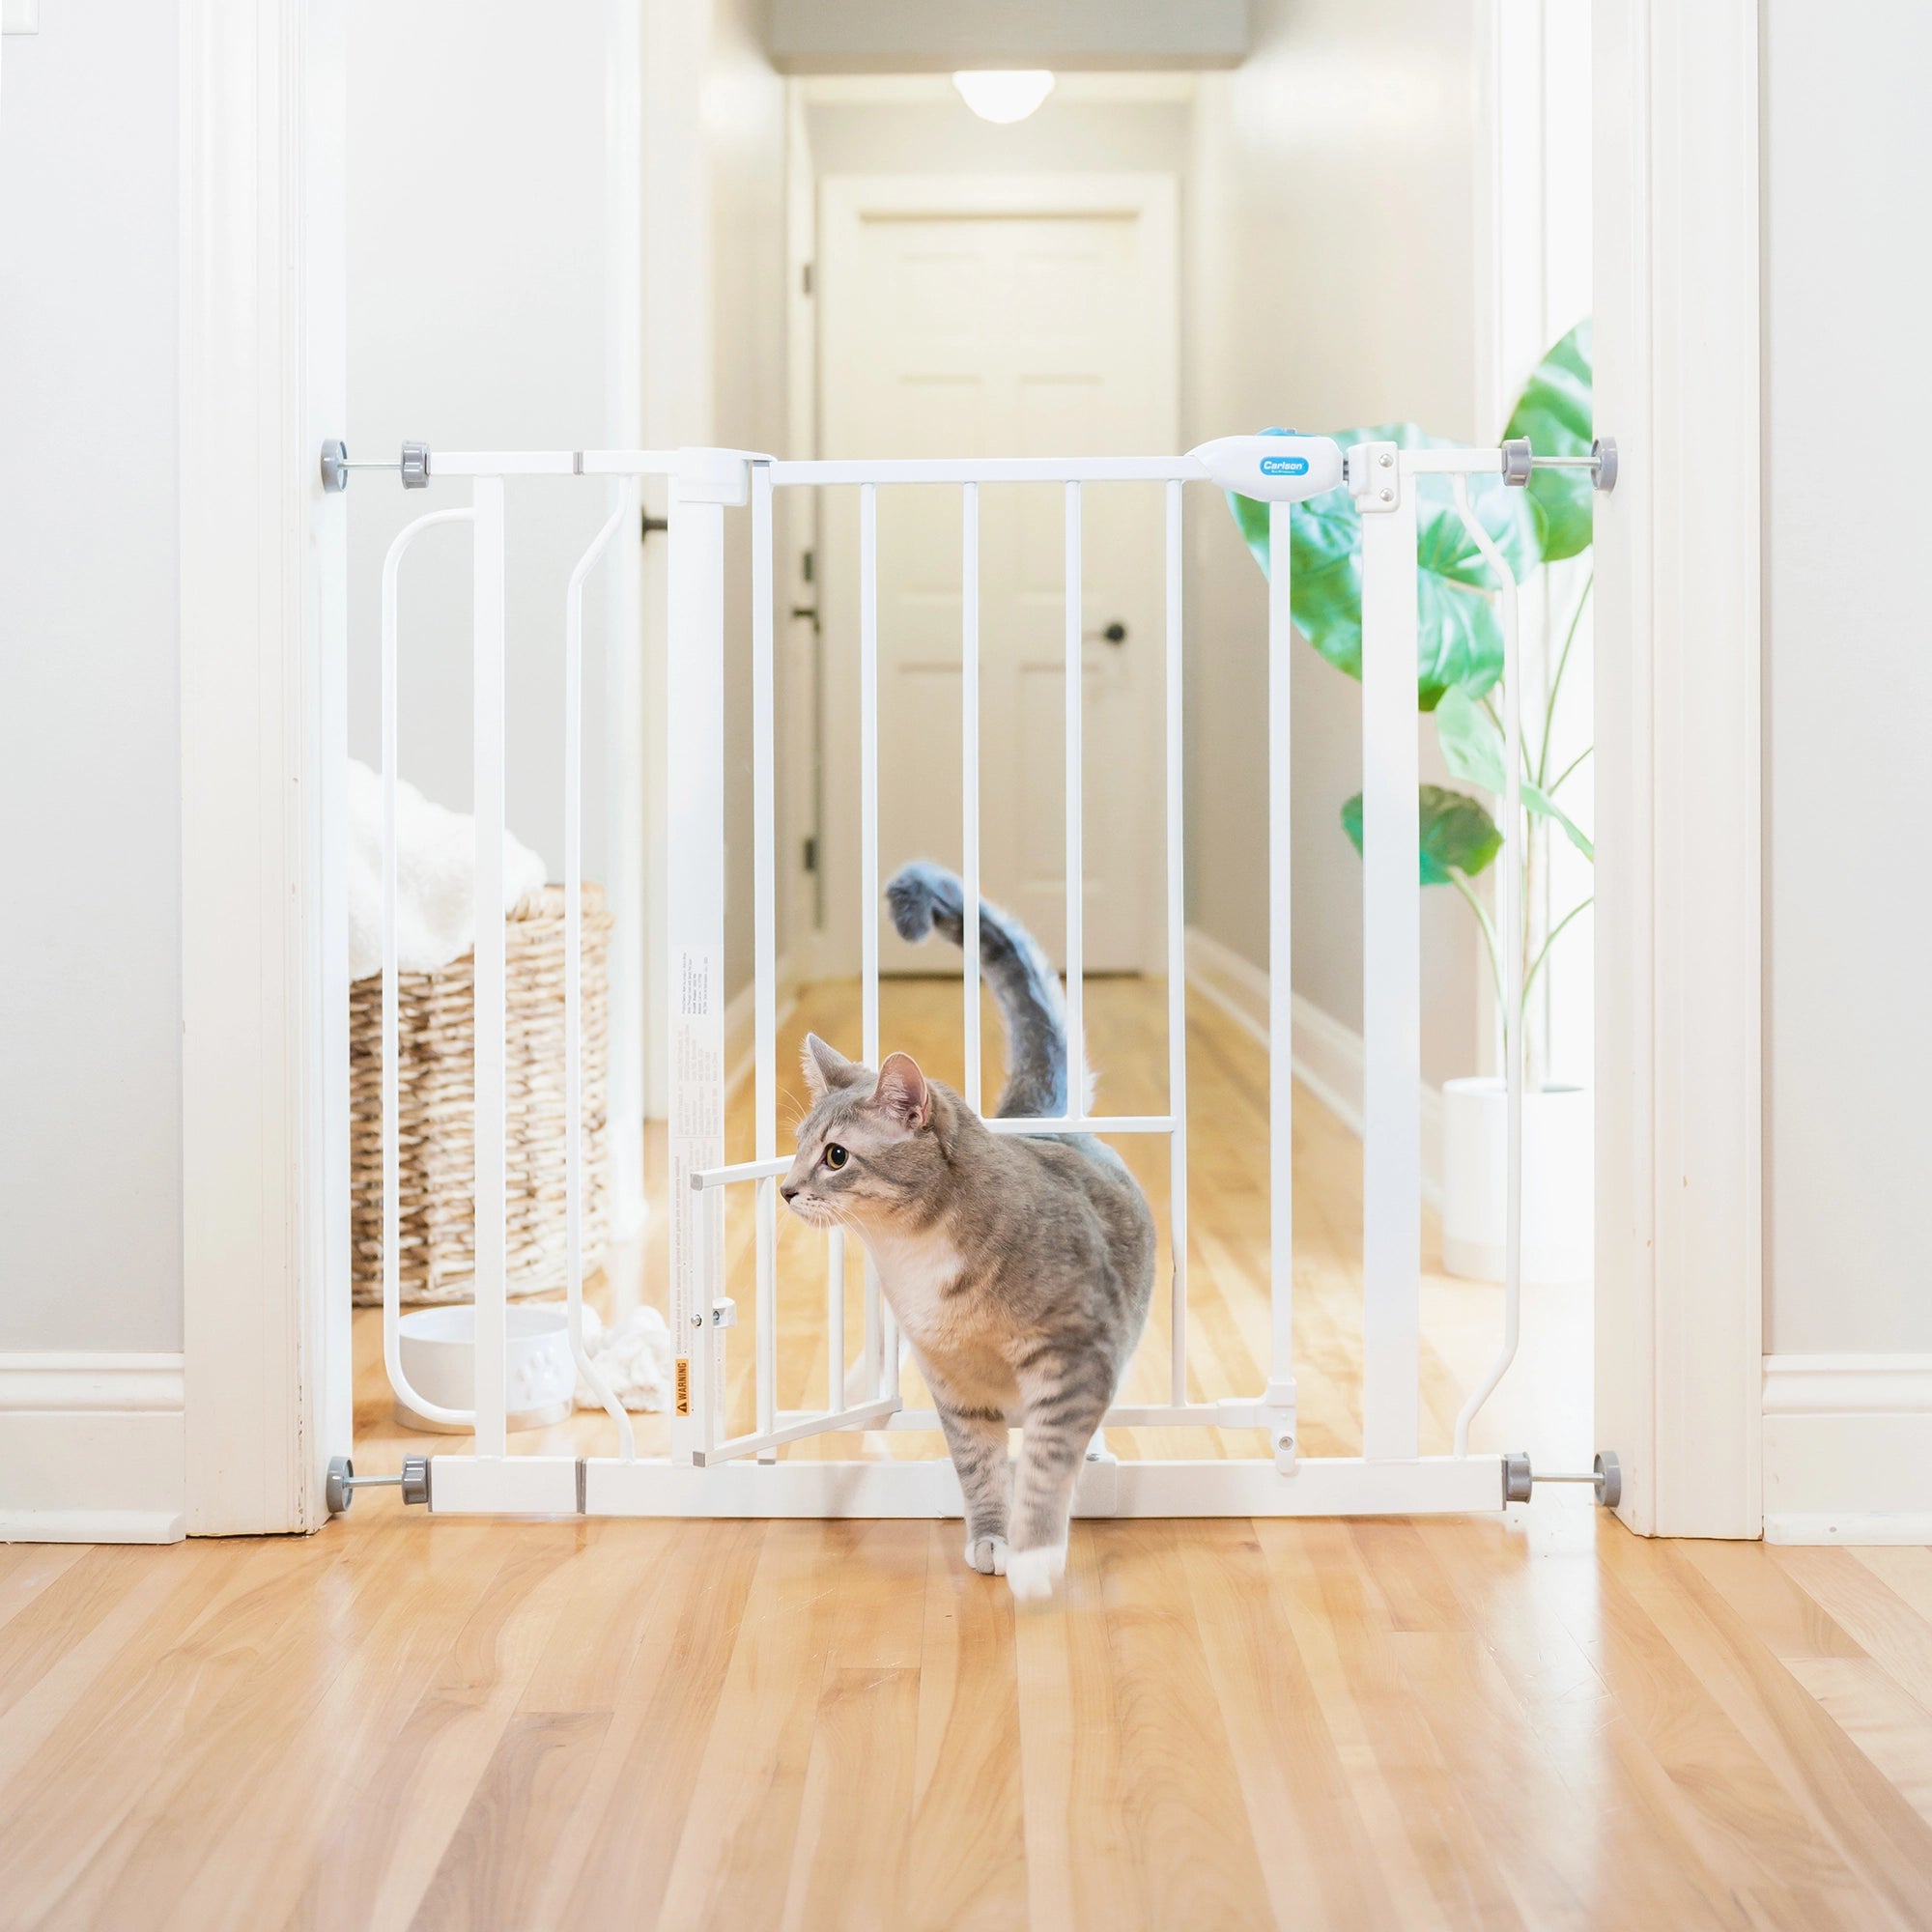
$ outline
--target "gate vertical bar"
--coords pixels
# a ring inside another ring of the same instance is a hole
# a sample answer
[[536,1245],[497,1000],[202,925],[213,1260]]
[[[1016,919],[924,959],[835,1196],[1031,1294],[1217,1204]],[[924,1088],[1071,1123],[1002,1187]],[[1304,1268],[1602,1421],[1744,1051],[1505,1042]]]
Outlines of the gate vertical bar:
[[844,1298],[845,1276],[843,1230],[834,1228],[827,1234],[826,1248],[827,1408],[834,1412],[846,1406],[844,1388],[845,1357],[845,1321]]
[[715,1343],[716,1291],[722,1272],[719,1239],[723,1204],[720,1190],[712,1189],[694,1195],[690,1221],[691,1260],[694,1298],[691,1326],[702,1345],[693,1350],[684,1404],[691,1411],[688,1425],[697,1453],[714,1449],[727,1432],[723,1417],[723,1350]]
[[1084,1038],[1084,642],[1081,484],[1072,480],[1065,484],[1065,947],[1067,1059],[1066,1115],[1076,1117],[1086,1114],[1086,1052]]
[[[615,556],[612,597],[607,609],[604,641],[604,835],[606,901],[612,920],[610,957],[607,1139],[611,1208],[609,1226],[611,1244],[635,1240],[645,1221],[643,1141],[645,1041],[652,1030],[644,993],[650,979],[644,959],[646,871],[655,864],[645,835],[649,753],[642,657],[644,546],[624,545]],[[640,478],[619,479],[620,528],[637,531],[643,500]]]
[[[861,665],[861,841],[863,1059],[876,1070],[880,1054],[879,1021],[878,705],[877,485],[866,482],[860,489]],[[876,1268],[868,1252],[865,1260],[866,1343],[868,1360],[875,1365],[874,1391],[883,1397],[897,1392],[897,1341],[890,1312],[882,1304]]]
[[505,815],[505,696],[504,490],[500,477],[475,478],[472,563],[472,638],[475,911],[474,976],[474,1372],[475,1453],[481,1457],[506,1454],[506,1232],[505,956],[503,846]]
[[1293,1456],[1295,1438],[1295,1389],[1293,1353],[1293,1037],[1292,915],[1292,503],[1277,500],[1269,505],[1268,645],[1269,1103],[1270,1240],[1270,1364],[1267,1395],[1270,1407],[1283,1411],[1272,1431],[1277,1456]]
[[[635,1459],[635,1435],[629,1416],[584,1348],[582,1322],[583,1227],[582,847],[582,665],[583,591],[587,577],[619,527],[633,524],[636,493],[620,486],[617,505],[573,570],[566,591],[564,793],[565,975],[566,1291],[570,1342],[579,1376],[590,1387],[617,1427],[619,1453],[626,1461]],[[621,1196],[612,1196],[612,1215]]]
[[[773,511],[770,465],[756,462],[751,468],[752,551],[752,648],[754,1071],[754,1157],[761,1161],[776,1157],[776,943],[775,875]],[[755,1188],[757,1431],[767,1434],[777,1427],[776,1179],[764,1179]]]
[[1166,838],[1168,1016],[1168,1110],[1173,1122],[1170,1144],[1171,1337],[1170,1401],[1177,1406],[1185,1404],[1187,1381],[1187,1151],[1183,719],[1183,485],[1173,480],[1165,486]]
[[1350,486],[1362,510],[1364,888],[1364,1456],[1411,1459],[1418,1454],[1420,1215],[1419,752],[1416,702],[1417,625],[1415,479],[1403,474],[1392,443],[1358,444],[1350,454]]
[[1513,572],[1471,508],[1466,479],[1459,474],[1452,482],[1458,514],[1496,579],[1503,649],[1504,768],[1504,847],[1497,872],[1497,936],[1503,958],[1502,995],[1506,1079],[1505,1329],[1499,1352],[1458,1414],[1453,1436],[1454,1454],[1466,1455],[1471,1423],[1513,1363],[1520,1338],[1522,1185],[1522,1095],[1524,1073],[1523,979],[1527,908],[1522,902],[1522,847],[1526,833],[1522,814],[1521,688],[1518,586]]
[[980,1009],[980,909],[981,883],[980,790],[980,525],[979,485],[968,482],[962,491],[961,698],[962,724],[962,833],[964,882],[963,932],[965,1099],[975,1113],[982,1111]]
[[724,1006],[723,991],[724,839],[724,516],[714,494],[681,475],[671,483],[669,515],[666,894],[667,979],[671,1004],[668,1044],[670,1303],[675,1364],[670,1441],[672,1460],[685,1463],[704,1444],[714,1386],[713,1358],[720,1346],[713,1325],[693,1319],[710,1301],[722,1256],[696,1225],[711,1204],[691,1189],[692,1173],[724,1163]]
[[382,890],[382,985],[383,1327],[384,1365],[394,1395],[418,1417],[461,1428],[474,1428],[474,1406],[461,1411],[428,1402],[409,1382],[400,1356],[400,1083],[398,926],[398,732],[399,572],[404,555],[423,530],[440,524],[474,522],[473,506],[432,512],[405,526],[392,541],[383,566],[380,650],[383,842]]

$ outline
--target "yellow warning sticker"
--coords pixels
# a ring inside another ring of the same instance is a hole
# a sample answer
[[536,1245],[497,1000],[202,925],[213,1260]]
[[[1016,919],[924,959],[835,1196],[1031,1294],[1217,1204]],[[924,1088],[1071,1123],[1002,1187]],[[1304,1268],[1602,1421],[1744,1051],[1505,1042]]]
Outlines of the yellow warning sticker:
[[687,1417],[691,1414],[690,1394],[690,1358],[678,1357],[675,1362],[675,1412],[678,1416]]

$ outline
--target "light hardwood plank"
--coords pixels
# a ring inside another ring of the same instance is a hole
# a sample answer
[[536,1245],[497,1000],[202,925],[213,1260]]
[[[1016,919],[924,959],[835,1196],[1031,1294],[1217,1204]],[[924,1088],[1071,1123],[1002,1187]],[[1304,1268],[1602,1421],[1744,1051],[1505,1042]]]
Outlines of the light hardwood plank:
[[1764,1696],[1776,1694],[1776,1678],[1753,1667],[1764,1663],[1787,1682],[1779,1662],[1759,1645],[1733,1646],[1713,1627],[1694,1592],[1695,1573],[1662,1548],[1616,1537],[1604,1543],[1604,1643],[1600,1659],[1613,1689],[1631,1692],[1646,1741],[1694,1815],[1703,1853],[1761,1922],[1784,1926],[1890,1923],[1856,1869],[1788,1764],[1788,1743]]
[[1271,1908],[1195,1620],[1186,1564],[1174,1524],[1094,1525],[1090,1532],[1099,1547],[1101,1590],[1121,1727],[1121,1778],[1126,1822],[1148,1919],[1154,1925],[1204,1923],[1231,1926],[1269,1923]]
[[0,1630],[43,1592],[87,1554],[87,1547],[78,1545],[20,1544],[0,1546]]
[[1926,1639],[1916,1607],[1858,1557],[1712,1546],[1648,1547],[1571,1500],[1492,1520],[1418,1523],[1078,1523],[1064,1602],[1017,1620],[1004,1584],[964,1568],[953,1524],[486,1523],[378,1513],[318,1538],[83,1553],[19,1609],[14,1628],[66,1592],[79,1634],[13,1628],[14,1659],[43,1669],[9,1690],[0,1735],[0,1922],[117,1927],[637,1924],[1161,1926],[1171,1924],[1886,1927],[1925,1923],[1932,1864],[1932,1715],[1901,1686]]
[[1264,1556],[1251,1524],[1236,1522],[1203,1524],[1186,1539],[1184,1561],[1200,1636],[1276,1922],[1363,1928],[1400,1925],[1372,1837],[1350,1793],[1349,1780],[1293,1632],[1272,1588]]
[[1025,1841],[1026,1894],[1033,1925],[1138,1928],[1150,1922],[1146,1902],[1135,1883],[1135,1856],[1124,1807],[1122,1719],[1105,1620],[1098,1542],[1085,1522],[1071,1525],[1065,1607],[1048,1607],[1014,1620]]
[[680,1587],[640,1651],[638,1693],[643,1706],[628,1731],[628,1748],[583,1847],[583,1859],[560,1923],[657,1922],[688,1821],[698,1773],[716,1729],[716,1719],[768,1528],[764,1523],[721,1522],[690,1526],[673,1573]]
[[[1780,1548],[1773,1553],[1779,1569],[1794,1579],[1854,1645],[1891,1677],[1900,1689],[1926,1710],[1932,1710],[1932,1625],[1861,1558],[1876,1553],[1838,1548]],[[1908,1549],[1890,1553],[1917,1556],[1925,1552]],[[1780,1650],[1779,1655],[1791,1662],[1792,1651]]]
[[[0,1924],[149,1928],[647,1925],[982,1928],[1350,1927],[1874,1928],[1932,1924],[1932,1552],[1643,1545],[1571,1492],[1488,1519],[1418,1522],[1076,1522],[1064,1598],[1017,1618],[1005,1583],[965,1568],[957,1523],[486,1522],[429,1518],[378,1492],[317,1538],[98,1550],[0,1550]],[[1191,1389],[1198,1396],[1254,1392],[1266,1353],[1265,1065],[1223,1015],[1192,1014]],[[1350,1452],[1360,1440],[1360,1147],[1311,1100],[1296,1120],[1297,1367],[1307,1453]],[[1423,1441],[1444,1448],[1463,1386],[1494,1344],[1496,1294],[1431,1273],[1424,1283]],[[1157,984],[1097,980],[1088,1002],[1105,1105],[1157,1108],[1165,1062]],[[815,1400],[823,1381],[822,1283],[814,1242],[782,1223],[781,1400]],[[957,987],[937,980],[889,984],[886,1027],[943,1077],[957,1078]],[[357,1315],[359,1466],[380,1470],[410,1448],[448,1446],[394,1428],[369,1312]],[[1258,1453],[1253,1434],[1131,1432],[1111,1440],[1119,1455]],[[595,1285],[607,1309],[663,1282],[663,1214],[640,1249]],[[797,1444],[795,1455],[934,1456],[937,1437],[887,1433]],[[856,988],[811,988],[783,1047],[807,1025],[853,1041]],[[609,1420],[583,1414],[513,1449],[608,1450]],[[1124,1146],[1165,1227],[1164,1152],[1139,1140]],[[737,1333],[728,1383],[739,1423],[750,1420],[752,1334]],[[751,1217],[741,1202],[729,1217],[733,1282],[750,1279]],[[1160,1320],[1129,1388],[1165,1393]],[[751,1150],[747,1095],[729,1116],[731,1154]],[[663,1448],[663,1418],[639,1418],[643,1447]]]
[[906,1913],[911,1927],[994,1928],[1021,1923],[1027,1912],[1028,1847],[1021,1811],[1021,1704],[1017,1689],[1012,1604],[1003,1581],[983,1577],[965,1566],[960,1527],[944,1521],[927,1525],[925,1591],[915,1750],[914,1802],[908,1852]]
[[1787,1663],[1794,1677],[1921,1818],[1932,1824],[1932,1714],[1902,1690],[1884,1669],[1867,1658],[1794,1659]]
[[1405,1923],[1456,1926],[1516,1925],[1521,1922],[1486,1842],[1481,1821],[1449,1771],[1401,1665],[1388,1606],[1361,1561],[1353,1525],[1344,1522],[1257,1524],[1279,1586],[1293,1605],[1294,1629],[1328,1723],[1353,1777],[1357,1802],[1369,1819]]
[[1735,1719],[1866,1888],[1889,1906],[1900,1924],[1932,1925],[1932,1831],[1900,1791],[1883,1776],[1791,1673],[1786,1661],[1858,1657],[1858,1647],[1760,1550],[1743,1545],[1703,1544],[1670,1555],[1687,1583],[1686,1594],[1714,1635],[1714,1682],[1742,1688],[1730,1697]]

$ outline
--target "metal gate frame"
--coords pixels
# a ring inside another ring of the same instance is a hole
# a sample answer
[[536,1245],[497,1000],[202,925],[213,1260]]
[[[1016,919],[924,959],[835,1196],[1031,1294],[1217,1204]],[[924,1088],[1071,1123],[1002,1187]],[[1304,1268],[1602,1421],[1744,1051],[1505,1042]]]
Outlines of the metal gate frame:
[[[736,450],[403,453],[404,483],[469,478],[472,503],[417,518],[396,537],[384,565],[383,609],[384,1361],[397,1397],[419,1413],[473,1431],[472,1452],[415,1459],[405,1495],[450,1515],[958,1517],[962,1499],[948,1460],[777,1461],[782,1444],[838,1430],[938,1427],[899,1402],[899,1338],[867,1262],[860,1401],[844,1363],[842,1232],[829,1232],[826,1407],[777,1409],[776,1183],[790,1162],[777,1151],[773,500],[781,488],[856,487],[860,493],[863,1058],[878,1063],[877,494],[882,487],[952,487],[961,497],[966,1099],[980,1107],[978,492],[998,484],[1058,482],[1065,502],[1066,994],[1072,1095],[1082,1095],[1082,488],[1089,483],[1160,484],[1164,497],[1169,1096],[1161,1115],[990,1121],[992,1131],[1166,1134],[1171,1151],[1172,1373],[1168,1403],[1110,1409],[1113,1426],[1265,1429],[1273,1455],[1253,1459],[1090,1461],[1081,1472],[1073,1513],[1090,1516],[1320,1516],[1491,1512],[1530,1493],[1528,1457],[1467,1451],[1468,1425],[1514,1359],[1519,1319],[1522,1060],[1520,1025],[1508,1028],[1508,1217],[1504,1335],[1492,1365],[1462,1407],[1450,1456],[1419,1454],[1421,1126],[1416,554],[1420,479],[1448,476],[1463,522],[1497,580],[1504,647],[1505,860],[1499,881],[1507,1012],[1520,1008],[1519,895],[1520,678],[1515,581],[1467,499],[1471,475],[1526,484],[1533,464],[1591,466],[1600,489],[1614,483],[1614,446],[1583,459],[1537,458],[1522,441],[1497,449],[1426,449],[1276,436],[1225,438],[1175,458],[785,461]],[[1269,501],[1268,663],[1270,960],[1290,958],[1290,524],[1293,503],[1346,483],[1362,515],[1364,858],[1364,1454],[1347,1459],[1298,1456],[1293,1362],[1291,978],[1270,974],[1270,1371],[1264,1388],[1243,1399],[1190,1403],[1186,1383],[1186,1175],[1182,828],[1182,540],[1184,485],[1203,482]],[[504,479],[540,473],[617,479],[619,503],[571,575],[566,610],[566,874],[569,1320],[578,1365],[618,1426],[619,1455],[588,1458],[508,1454],[504,1249],[504,936],[500,917],[476,920],[476,1395],[474,1411],[441,1410],[409,1387],[398,1350],[395,850],[397,577],[407,548],[433,524],[468,521],[471,529],[477,906],[500,907],[504,794]],[[678,1357],[668,1457],[639,1457],[630,1421],[584,1351],[582,1335],[581,959],[582,599],[585,580],[615,531],[634,522],[643,477],[669,484],[668,868],[670,1322]],[[752,526],[755,1153],[724,1165],[724,510],[750,504]],[[756,1417],[752,1434],[724,1436],[724,1341],[736,1312],[723,1282],[723,1192],[739,1184],[755,1189]],[[323,454],[329,488],[347,481],[347,452],[333,443]],[[339,1500],[364,1481],[344,1468],[330,1484]],[[1614,1502],[1614,1458],[1593,1478]]]

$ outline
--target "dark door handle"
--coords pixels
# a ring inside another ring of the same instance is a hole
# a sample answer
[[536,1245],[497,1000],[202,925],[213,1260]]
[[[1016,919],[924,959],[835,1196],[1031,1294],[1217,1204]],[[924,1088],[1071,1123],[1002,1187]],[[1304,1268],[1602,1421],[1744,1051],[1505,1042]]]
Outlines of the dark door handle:
[[1102,629],[1084,633],[1086,640],[1101,640],[1118,647],[1127,639],[1128,630],[1122,621],[1117,619],[1110,622]]

